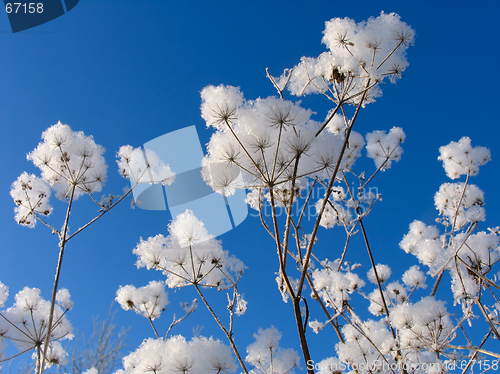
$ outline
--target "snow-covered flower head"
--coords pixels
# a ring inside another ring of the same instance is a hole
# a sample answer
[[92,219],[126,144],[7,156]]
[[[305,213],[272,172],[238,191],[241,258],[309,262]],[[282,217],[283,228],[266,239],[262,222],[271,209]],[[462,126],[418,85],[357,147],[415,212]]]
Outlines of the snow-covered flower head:
[[82,132],[75,132],[67,125],[59,122],[42,133],[43,142],[39,143],[38,147],[28,155],[28,159],[41,169],[43,177],[57,193],[58,199],[67,199],[73,186],[75,186],[74,197],[76,198],[84,194],[100,191],[106,179],[107,166],[103,157],[104,148],[96,144],[91,136],[87,136]]
[[[39,289],[26,287],[15,295],[15,300],[14,305],[2,312],[2,321],[0,325],[1,340],[11,340],[16,347],[21,351],[33,349],[44,345],[47,338],[47,328],[51,306],[51,302],[46,300],[41,297]],[[48,350],[48,366],[55,364],[64,364],[66,357],[66,353],[58,341],[65,339],[70,339],[73,337],[71,324],[66,317],[66,313],[72,305],[69,292],[65,289],[60,289],[56,296],[56,303],[54,307],[53,323],[50,335]],[[5,301],[7,289],[0,283],[0,304]]]
[[129,145],[125,145],[120,148],[117,154],[117,161],[120,175],[134,183],[160,183],[164,185],[169,185],[173,183],[175,177],[175,173],[170,168],[153,150],[148,148],[142,149],[141,147],[135,148]]
[[448,177],[452,179],[456,179],[461,175],[477,175],[479,171],[479,167],[485,164],[492,158],[488,148],[478,146],[472,147],[470,137],[463,137],[457,142],[452,142],[445,146],[439,147],[440,155],[437,159],[443,161],[443,166]]
[[485,220],[484,197],[483,191],[475,185],[462,183],[443,183],[440,187],[434,198],[436,208],[444,217],[448,223],[454,226],[455,230],[462,228],[466,223],[483,221]]
[[218,129],[223,128],[235,121],[238,117],[238,110],[243,102],[243,96],[238,87],[218,85],[220,86],[206,86],[201,92],[202,103],[201,107],[202,117],[207,123],[207,126],[212,126]]
[[15,219],[18,224],[30,227],[35,227],[37,215],[44,216],[49,216],[53,209],[49,203],[49,198],[51,194],[51,190],[49,185],[45,179],[34,175],[23,172],[13,184],[12,183],[10,194],[16,204],[15,211]]
[[205,182],[217,192],[227,196],[233,194],[236,189],[246,188],[250,190],[247,201],[253,208],[259,208],[264,200],[271,201],[271,188],[275,204],[284,204],[291,197],[292,185],[294,197],[298,196],[307,187],[309,178],[329,179],[338,168],[342,170],[350,168],[360,156],[364,141],[363,136],[351,130],[348,145],[338,166],[337,164],[345,141],[345,125],[344,117],[329,115],[331,124],[326,131],[321,131],[323,125],[311,119],[312,112],[301,107],[299,103],[295,103],[274,97],[261,98],[250,101],[245,100],[239,90],[229,86],[209,87],[202,91],[202,115],[210,126],[213,120],[207,116],[208,95],[211,99],[210,107],[225,107],[231,95],[238,99],[233,100],[237,108],[237,115],[229,121],[218,122],[217,131],[213,134],[207,147],[207,153],[202,162],[203,167],[202,174]]
[[279,373],[293,373],[293,368],[298,367],[299,357],[296,351],[292,349],[285,349],[280,347],[279,345],[282,335],[273,325],[269,328],[265,329],[259,328],[257,333],[254,334],[255,342],[251,344],[247,347],[247,355],[245,360],[258,369],[263,370],[266,372],[272,372],[269,370],[273,367],[273,371]]
[[402,129],[398,127],[393,127],[387,135],[384,131],[375,131],[367,134],[367,144],[366,148],[368,153],[368,157],[374,159],[375,166],[381,170],[390,169],[392,161],[399,161],[403,152],[402,147],[399,145],[404,142],[406,136]]
[[[350,209],[337,202],[331,202],[329,201],[325,208],[321,217],[320,224],[323,227],[327,228],[331,228],[336,225],[341,226],[350,226],[352,223],[353,217]],[[315,203],[316,214],[319,214],[323,201],[319,200]]]
[[168,299],[164,283],[157,281],[152,281],[146,286],[137,288],[132,285],[123,286],[118,289],[116,299],[123,309],[127,310],[131,309],[136,312],[136,313],[152,320],[158,318],[165,309],[165,307],[168,303]]
[[452,321],[446,309],[444,302],[437,300],[433,297],[429,296],[422,299],[418,302],[414,304],[404,304],[394,307],[391,311],[390,319],[394,327],[399,330],[399,344],[402,349],[419,349],[423,351],[438,351],[442,345],[446,340],[455,338],[450,333],[453,327]]
[[345,338],[345,342],[337,344],[335,348],[338,356],[341,362],[348,364],[352,367],[360,368],[363,373],[376,372],[376,369],[384,359],[381,355],[387,355],[395,348],[395,342],[391,333],[387,328],[387,324],[383,321],[378,321],[368,320],[359,327],[347,323],[342,329],[342,333]]
[[195,337],[188,341],[182,336],[178,335],[165,340],[163,339],[148,339],[144,341],[138,349],[127,356],[123,360],[124,370],[121,370],[117,373],[126,374],[142,374],[146,372],[152,372],[160,374],[190,373],[197,374],[205,374],[211,372],[218,373],[231,373],[235,372],[237,367],[231,354],[231,350],[221,342],[212,338],[199,337]]
[[325,268],[321,269],[315,269],[312,274],[313,283],[316,290],[327,306],[328,306],[337,310],[342,310],[346,301],[350,300],[350,294],[364,286],[365,283],[357,274],[350,272],[337,271],[336,263],[326,262],[324,264]]
[[400,77],[408,65],[406,50],[413,42],[415,32],[394,13],[386,14],[382,12],[379,17],[373,17],[367,20],[356,24],[351,18],[334,18],[326,23],[323,40],[328,50],[316,58],[309,58],[303,57],[300,63],[294,67],[290,78],[288,70],[278,81],[289,81],[288,87],[293,95],[300,95],[314,93],[326,93],[332,90],[331,86],[336,86],[337,90],[342,92],[343,101],[355,104],[360,103],[362,96],[366,95],[363,104],[371,102],[382,93],[377,84],[388,76],[393,82]]
[[419,266],[415,265],[414,265],[403,274],[403,278],[402,279],[404,284],[409,287],[414,288],[425,288],[426,286],[425,282],[426,278],[424,273],[420,270]]
[[370,282],[376,284],[380,281],[382,283],[386,282],[389,278],[391,275],[391,271],[390,267],[384,264],[377,264],[376,267],[376,276],[373,268],[372,268],[368,271],[367,276]]
[[141,241],[132,252],[138,256],[137,266],[163,271],[167,278],[166,285],[171,288],[194,284],[205,285],[213,287],[222,286],[227,282],[232,283],[240,277],[245,267],[242,262],[222,249],[220,242],[216,240],[207,231],[202,222],[197,219],[191,211],[187,210],[175,219],[169,226],[169,236],[158,235]]

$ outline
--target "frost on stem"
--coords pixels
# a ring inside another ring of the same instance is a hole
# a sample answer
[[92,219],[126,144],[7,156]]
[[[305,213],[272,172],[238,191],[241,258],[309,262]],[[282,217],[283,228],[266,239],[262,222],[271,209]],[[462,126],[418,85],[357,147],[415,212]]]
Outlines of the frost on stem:
[[299,357],[296,351],[292,349],[284,349],[279,346],[279,342],[282,336],[280,332],[273,326],[267,329],[259,328],[258,332],[254,334],[255,342],[251,344],[247,347],[247,355],[245,360],[256,368],[249,373],[275,373],[279,374],[292,373],[294,368],[299,367]]
[[183,337],[179,335],[166,340],[162,339],[148,339],[144,341],[138,349],[123,359],[123,363],[124,369],[116,372],[116,374],[141,374],[145,373],[168,374],[188,373],[193,374],[204,374],[212,372],[217,373],[232,373],[236,371],[237,367],[231,354],[231,350],[221,342],[211,338],[199,337],[195,337],[188,341]]
[[[51,303],[41,297],[39,289],[26,287],[15,295],[15,305],[0,312],[0,357],[2,357],[2,350],[6,348],[6,341],[11,341],[20,352],[33,350],[33,358],[39,362],[48,333],[47,329]],[[67,354],[61,345],[59,341],[73,338],[72,327],[64,314],[73,306],[68,289],[60,289],[57,294],[56,299],[57,303],[54,310],[54,321],[50,333],[49,345],[46,358],[46,368],[55,365],[64,365],[67,361]],[[6,286],[0,283],[0,305],[4,304],[8,290]]]
[[187,210],[175,219],[169,226],[169,236],[165,237],[160,234],[141,241],[133,251],[138,257],[137,266],[163,271],[167,278],[166,283],[168,287],[173,288],[189,285],[198,285],[223,288],[234,285],[241,276],[245,267],[242,262],[222,249],[220,242],[209,235],[202,222],[197,219],[191,211]]
[[59,199],[67,199],[72,186],[76,186],[74,198],[78,198],[81,195],[100,191],[106,179],[107,166],[103,157],[104,148],[95,143],[92,136],[87,136],[82,132],[75,132],[67,125],[59,122],[42,133],[43,142],[39,143],[38,147],[27,156],[42,172],[42,176],[57,193]]

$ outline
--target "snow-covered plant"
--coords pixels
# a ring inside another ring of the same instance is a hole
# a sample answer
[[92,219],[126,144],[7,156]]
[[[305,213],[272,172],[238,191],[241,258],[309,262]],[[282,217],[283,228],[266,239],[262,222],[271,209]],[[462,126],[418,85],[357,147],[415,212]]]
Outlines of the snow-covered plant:
[[[486,231],[481,230],[479,223],[485,220],[484,193],[478,186],[469,183],[469,177],[478,174],[479,167],[490,160],[490,151],[483,147],[472,147],[470,138],[464,137],[458,142],[453,142],[440,148],[439,160],[443,160],[443,166],[448,176],[453,180],[465,174],[465,182],[442,184],[435,196],[435,206],[440,216],[436,221],[442,225],[442,231],[435,226],[426,226],[422,221],[414,221],[410,226],[410,231],[400,243],[402,249],[416,256],[421,263],[429,268],[429,274],[437,279],[431,295],[436,294],[446,271],[451,277],[451,289],[455,303],[461,305],[463,314],[459,326],[467,320],[470,324],[476,317],[474,307],[478,308],[477,312],[484,317],[489,327],[489,332],[481,344],[473,345],[474,351],[471,360],[475,358],[480,350],[490,335],[500,340],[500,335],[495,315],[487,311],[494,311],[498,302],[498,278],[492,270],[500,259],[500,241],[499,228],[490,228]],[[498,355],[486,352],[494,357]]]
[[[243,360],[234,338],[234,315],[243,315],[249,306],[238,287],[245,267],[242,261],[229,254],[189,209],[175,218],[168,228],[169,236],[159,235],[141,240],[132,252],[137,255],[136,266],[160,271],[165,278],[140,288],[130,285],[119,287],[116,298],[122,307],[148,319],[157,338],[145,339],[140,347],[123,359],[123,369],[117,373],[233,373],[240,369],[245,373],[285,374],[304,367],[310,373],[443,373],[455,370],[457,360],[467,363],[458,367],[465,374],[480,357],[500,358],[494,347],[500,339],[500,309],[497,265],[500,259],[500,227],[481,230],[479,223],[485,221],[484,192],[468,182],[491,157],[488,148],[472,146],[469,137],[440,148],[440,159],[451,180],[465,175],[465,181],[442,184],[434,199],[441,228],[415,220],[399,245],[404,251],[414,255],[420,263],[407,269],[393,269],[379,262],[385,249],[372,246],[367,229],[368,215],[382,196],[370,188],[373,179],[401,159],[405,134],[399,126],[358,134],[359,112],[382,94],[381,85],[387,78],[394,83],[408,66],[406,52],[416,33],[395,14],[383,14],[360,23],[336,17],[326,23],[323,40],[328,50],[316,57],[305,57],[295,66],[276,78],[266,71],[279,96],[246,100],[240,88],[222,85],[205,87],[201,92],[201,116],[214,131],[202,161],[204,181],[218,193],[228,197],[238,189],[247,189],[246,202],[258,213],[264,228],[276,244],[278,295],[293,309],[304,366],[295,350],[279,348],[280,333],[276,328],[259,329]],[[43,133],[44,141],[28,156],[42,171],[41,178],[24,172],[12,186],[17,223],[33,228],[38,220],[59,235],[60,255],[51,303],[39,300],[40,310],[20,304],[0,313],[0,354],[17,323],[27,336],[37,331],[35,325],[43,326],[46,335],[33,344],[19,338],[20,349],[35,350],[38,374],[42,374],[46,365],[65,358],[57,341],[70,335],[69,323],[58,324],[71,304],[67,291],[57,291],[62,258],[66,242],[116,205],[114,195],[99,201],[92,195],[101,190],[106,174],[102,148],[82,133],[75,133],[60,123]],[[154,325],[169,303],[165,288],[193,287],[227,339],[228,346],[215,338],[170,336],[171,329],[195,311],[198,301],[182,304],[185,315],[174,319],[162,337]],[[133,183],[172,183],[175,174],[151,150],[124,146],[117,152],[119,173]],[[67,231],[73,200],[87,193],[100,208],[98,216],[71,235]],[[319,92],[333,104],[331,109],[319,115],[298,102],[284,99],[287,91],[296,97]],[[49,200],[52,191],[69,205],[62,230],[57,230],[46,221],[52,210]],[[226,292],[229,323],[224,324],[207,296],[211,289]],[[317,337],[331,344],[331,357],[317,358],[308,341]],[[444,277],[449,275],[454,304],[439,300]],[[356,161],[365,155],[374,161],[371,171],[359,170]],[[19,294],[26,300],[40,294],[37,289],[25,289]],[[4,305],[9,290],[0,282],[0,306]],[[471,323],[481,323],[473,335],[469,331]],[[427,289],[427,276],[435,279],[434,287]],[[331,328],[335,339],[322,337]],[[368,270],[358,271],[362,263],[369,263]],[[491,361],[489,368],[498,368],[498,361]],[[30,314],[33,323],[26,322],[26,313]]]
[[76,198],[87,193],[100,192],[106,179],[107,166],[103,157],[104,148],[94,142],[92,136],[87,136],[82,132],[75,132],[67,125],[59,122],[47,129],[42,135],[43,140],[34,151],[27,155],[29,159],[41,170],[43,179],[47,181],[56,192],[59,199],[66,199],[72,196]]
[[129,285],[122,287],[117,291],[117,297],[116,299],[123,309],[128,310],[133,310],[138,314],[152,320],[158,318],[165,309],[165,307],[168,303],[168,299],[164,284],[153,281],[146,286],[139,288]]
[[[51,301],[45,301],[39,297],[40,290],[26,288],[17,295],[15,306],[0,313],[3,332],[0,345],[4,345],[4,339],[11,339],[24,353],[35,349],[36,374],[42,374],[45,368],[53,364],[63,363],[65,355],[58,340],[69,337],[70,330],[63,333],[58,332],[67,322],[64,315],[71,307],[68,290],[59,289],[59,282],[64,252],[68,242],[76,235],[100,218],[130,194],[132,188],[122,196],[109,195],[98,198],[94,195],[101,191],[106,180],[107,166],[103,156],[105,148],[95,143],[93,137],[72,130],[68,125],[59,122],[42,133],[42,141],[27,157],[41,172],[40,176],[23,172],[12,185],[10,193],[15,203],[15,219],[18,224],[33,228],[39,221],[58,236],[59,255]],[[130,146],[123,146],[118,153],[120,168],[125,168],[131,172],[120,173],[126,177],[133,175],[133,184],[158,182],[171,183],[174,174],[165,166],[153,152],[146,153],[149,158],[147,165],[137,165],[135,154]],[[74,202],[83,195],[88,195],[98,209],[97,215],[74,232],[69,232],[70,217],[74,210]],[[50,224],[48,218],[53,210],[49,200],[53,191],[59,200],[66,203],[66,215],[62,224]],[[2,284],[0,288],[0,304],[4,304],[4,289]],[[15,332],[20,333],[26,337],[15,337]],[[2,361],[12,358],[7,356]],[[24,324],[22,328],[17,324]],[[32,330],[24,331],[23,328]]]
[[[353,129],[361,109],[382,94],[379,85],[388,76],[393,82],[407,66],[406,49],[413,41],[414,31],[395,14],[383,14],[358,24],[351,20],[335,18],[326,23],[323,41],[329,49],[316,58],[302,58],[301,62],[278,78],[267,74],[280,96],[246,100],[239,88],[227,86],[207,86],[201,93],[201,113],[208,126],[216,129],[207,147],[207,155],[204,159],[204,179],[215,191],[227,196],[233,194],[236,188],[248,189],[247,203],[259,213],[263,225],[276,243],[279,268],[278,285],[285,301],[292,300],[304,360],[308,364],[311,359],[306,337],[307,303],[303,292],[307,283],[312,290],[312,297],[319,302],[338,335],[343,336],[337,317],[345,313],[351,313],[348,307],[350,295],[364,284],[349,265],[343,266],[350,238],[361,229],[366,239],[363,221],[381,195],[368,191],[367,187],[378,172],[391,168],[392,162],[400,160],[405,134],[401,128],[394,127],[388,132],[375,130],[364,137]],[[341,226],[347,235],[343,253],[338,253],[338,261],[318,260],[324,253],[314,251],[319,226],[327,228]],[[301,107],[301,103],[284,100],[284,93],[287,88],[294,95],[299,96],[311,93],[321,93],[333,102],[334,106],[321,121],[313,119],[313,111]],[[355,161],[361,157],[365,143],[368,157],[374,159],[375,169],[368,179],[363,172],[354,172]],[[372,278],[380,285],[381,279],[377,273],[369,244],[365,241],[374,271]],[[308,206],[314,206],[316,215],[311,221]],[[347,175],[353,176],[359,184],[355,185],[348,181]],[[329,314],[327,306],[334,307],[334,317]],[[398,284],[392,286],[393,293],[397,293]],[[278,215],[277,208],[284,212],[283,216]]]
[[182,335],[178,335],[167,339],[148,339],[144,341],[138,349],[123,359],[124,369],[116,372],[116,374],[141,374],[146,373],[165,374],[188,373],[193,374],[220,373],[234,373],[237,367],[231,354],[231,350],[221,342],[211,338],[199,337],[195,337],[188,341]]
[[120,175],[132,182],[132,184],[139,183],[160,183],[167,185],[173,183],[175,175],[171,170],[155,152],[150,149],[133,148],[131,145],[121,146],[117,154],[118,159],[117,161]]
[[[208,233],[202,222],[197,219],[191,211],[187,210],[170,223],[168,229],[170,235],[166,237],[160,234],[141,241],[132,252],[138,256],[136,264],[138,268],[144,267],[162,272],[166,278],[165,283],[169,288],[194,287],[205,305],[226,336],[242,368],[246,371],[245,366],[233,339],[233,323],[234,315],[243,315],[248,304],[238,290],[238,283],[246,266],[241,261],[222,249],[221,243]],[[182,305],[186,315],[178,320],[175,315],[166,335],[166,341],[161,338],[153,322],[163,312],[167,302],[167,296],[162,282],[155,281],[146,286],[138,289],[131,285],[122,287],[118,290],[116,299],[125,310],[130,309],[149,319],[158,340],[146,340],[141,347],[132,354],[124,359],[125,373],[141,373],[153,370],[158,373],[183,372],[202,373],[209,369],[218,372],[231,372],[235,370],[233,362],[222,343],[204,338],[194,338],[189,344],[180,336],[168,338],[171,329],[195,310],[198,300]],[[213,288],[227,291],[228,308],[230,319],[229,328],[223,324],[209,303],[204,290]],[[175,360],[162,351],[163,349],[185,350],[181,356],[174,354]],[[213,368],[207,368],[207,363],[212,363]],[[220,358],[221,350],[225,359]],[[127,371],[135,368],[138,371]],[[146,359],[138,359],[142,355]],[[150,359],[156,363],[149,363]]]
[[299,366],[299,357],[296,351],[292,349],[282,349],[279,345],[282,335],[275,327],[264,329],[260,328],[254,335],[255,341],[247,347],[247,355],[245,360],[255,368],[249,372],[251,373],[294,373],[293,369]]
[[[6,347],[5,341],[11,341],[21,353],[32,351],[36,364],[36,371],[40,371],[41,356],[46,354],[46,367],[54,365],[64,365],[67,361],[67,354],[59,341],[73,338],[72,327],[66,317],[66,313],[70,310],[73,304],[68,289],[61,289],[56,293],[56,305],[51,307],[51,302],[41,298],[39,289],[26,287],[16,294],[14,305],[0,312],[0,359],[4,361],[3,352]],[[0,301],[0,306],[4,306],[8,293],[8,288],[0,282],[0,293],[3,297]],[[52,307],[53,322],[50,328],[48,319],[51,314]],[[49,346],[45,350],[45,345],[48,341]]]
[[[396,372],[407,373],[444,372],[454,359],[467,359],[470,366],[480,353],[495,357],[499,355],[484,348],[490,337],[498,338],[498,302],[496,278],[487,276],[500,257],[498,228],[487,233],[478,231],[478,222],[485,220],[484,195],[477,186],[469,184],[469,177],[478,173],[479,167],[490,159],[490,152],[484,147],[472,147],[468,137],[441,148],[439,153],[447,174],[452,180],[466,174],[466,182],[443,184],[434,198],[444,232],[418,221],[411,224],[409,233],[400,244],[403,249],[416,255],[421,264],[429,268],[428,275],[437,278],[436,285],[420,301],[412,300],[426,288],[426,276],[416,264],[405,271],[400,280],[391,280],[392,269],[375,261],[381,253],[372,248],[365,225],[370,211],[382,196],[369,190],[369,184],[378,173],[388,169],[401,158],[405,134],[400,127],[367,133],[365,137],[354,130],[360,111],[382,94],[380,83],[387,77],[393,83],[407,67],[406,50],[413,42],[415,32],[396,15],[383,13],[378,17],[356,24],[353,20],[336,18],[326,23],[323,42],[329,50],[314,58],[303,57],[300,63],[277,78],[266,71],[279,96],[247,100],[239,88],[228,86],[208,86],[201,91],[201,114],[207,125],[214,129],[203,163],[205,181],[218,193],[229,196],[239,187],[248,191],[246,202],[257,211],[264,228],[276,243],[278,275],[277,282],[283,301],[292,303],[300,343],[307,372],[350,373]],[[309,350],[307,328],[322,334],[329,325],[337,335],[336,356],[316,362]],[[314,112],[284,98],[287,89],[295,97],[318,92],[333,102],[333,108],[319,120]],[[448,311],[444,302],[437,299],[437,289],[445,270],[451,274],[451,288],[456,302],[462,305],[464,315],[460,318]],[[490,327],[481,343],[473,342],[465,332],[463,323],[477,317],[471,309],[475,303]],[[364,277],[356,273],[359,263],[351,264],[350,258],[360,262],[360,250],[353,251],[352,237],[360,233],[371,268]],[[345,234],[345,240],[330,239],[322,247],[317,235],[321,227],[332,230],[339,227]],[[376,168],[369,174],[356,170],[355,161],[362,157],[365,146],[367,158],[373,159]],[[367,300],[368,311],[376,318],[366,320],[356,301],[360,297]],[[311,319],[311,300],[316,301],[326,318]],[[264,359],[255,359],[262,372],[272,371]],[[366,280],[376,286],[365,293]],[[486,292],[491,296],[491,302],[483,304]],[[310,299],[305,297],[306,284],[310,290]]]
[[287,86],[291,93],[298,96],[311,93],[320,93],[335,101],[363,105],[373,102],[375,98],[381,96],[379,84],[387,77],[393,82],[400,78],[408,65],[406,57],[406,50],[413,42],[415,33],[413,29],[403,22],[397,14],[386,14],[382,12],[380,16],[356,24],[354,20],[347,18],[335,18],[327,22],[322,42],[327,46],[328,50],[315,58],[303,57],[300,63],[291,71],[287,69],[279,79],[274,79],[275,85],[282,93]]
[[169,226],[169,236],[158,235],[141,241],[133,251],[139,257],[136,264],[138,268],[142,267],[162,271],[165,275],[167,285],[171,288],[181,287],[189,285],[212,287],[223,289],[235,286],[242,275],[245,266],[241,261],[222,250],[221,244],[208,233],[202,222],[197,219],[191,211],[187,210],[175,219]]

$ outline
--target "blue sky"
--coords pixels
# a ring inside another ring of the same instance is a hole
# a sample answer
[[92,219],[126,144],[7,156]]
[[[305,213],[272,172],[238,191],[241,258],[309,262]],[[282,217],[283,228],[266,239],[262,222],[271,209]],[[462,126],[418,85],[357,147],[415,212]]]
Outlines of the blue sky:
[[[39,173],[25,156],[38,145],[42,131],[60,121],[94,138],[107,149],[108,179],[103,193],[120,194],[127,183],[117,172],[115,153],[124,143],[137,147],[156,137],[187,126],[196,125],[202,144],[208,143],[211,133],[200,116],[200,91],[209,83],[239,86],[248,100],[276,94],[264,75],[267,66],[274,76],[298,63],[301,56],[317,56],[326,49],[321,43],[324,22],[334,17],[349,17],[359,22],[383,12],[396,12],[417,31],[415,45],[408,50],[410,65],[397,85],[385,84],[383,96],[363,110],[356,125],[362,134],[375,130],[388,130],[394,126],[402,126],[407,136],[402,160],[373,181],[383,198],[365,222],[376,252],[376,261],[392,263],[396,280],[415,260],[397,247],[414,218],[433,224],[436,214],[432,199],[440,184],[448,181],[438,160],[438,147],[470,135],[473,144],[491,148],[492,160],[472,182],[483,188],[486,198],[487,227],[500,226],[498,139],[500,134],[496,112],[500,79],[494,68],[500,54],[498,48],[500,4],[492,1],[469,2],[463,1],[370,1],[342,2],[330,1],[244,2],[216,1],[212,2],[112,1],[82,0],[71,12],[51,22],[20,33],[11,33],[6,14],[0,14],[0,118],[4,152],[0,191],[0,223],[2,239],[0,269],[0,280],[11,288],[11,297],[25,286],[41,288],[45,299],[50,296],[57,257],[57,241],[42,225],[33,230],[18,226],[13,219],[14,205],[9,195],[10,185],[23,171]],[[69,289],[76,304],[68,318],[83,332],[91,328],[92,316],[105,315],[120,285],[133,284],[139,288],[162,274],[135,269],[132,251],[139,239],[166,232],[169,212],[131,210],[128,200],[71,242],[64,261],[61,285]],[[220,237],[224,248],[237,256],[249,267],[239,287],[249,301],[248,313],[236,321],[237,344],[243,349],[252,341],[251,335],[260,327],[276,326],[290,341],[283,346],[298,349],[291,305],[284,305],[273,281],[278,270],[274,246],[256,218],[248,218],[242,225]],[[117,325],[131,328],[128,349],[133,351],[144,338],[153,336],[146,320],[130,312],[118,311]],[[203,326],[203,334],[224,338],[201,305],[197,312],[173,331],[191,336],[192,327]],[[158,325],[164,332],[180,302],[194,299],[193,290],[169,291],[171,303]],[[93,217],[94,208],[88,199],[80,198],[75,207],[72,228]],[[303,106],[312,108],[320,121],[330,107],[322,97],[303,97]],[[55,210],[51,223],[61,225],[65,205],[52,199]],[[360,261],[366,261],[360,238],[352,244],[359,247]],[[371,162],[359,162],[359,169],[374,170]],[[313,347],[326,344],[320,337],[313,337]],[[342,232],[320,232],[320,239]],[[327,348],[333,353],[334,341],[328,340]]]

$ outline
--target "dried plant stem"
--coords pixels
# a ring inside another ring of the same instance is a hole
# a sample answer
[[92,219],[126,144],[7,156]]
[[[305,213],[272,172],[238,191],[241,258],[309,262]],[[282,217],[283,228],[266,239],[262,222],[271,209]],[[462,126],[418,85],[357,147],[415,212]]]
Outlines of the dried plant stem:
[[233,340],[232,333],[230,334],[219,319],[207,301],[197,283],[193,283],[194,286],[201,298],[203,302],[217,323],[225,334],[238,360],[240,365],[244,372],[244,373],[248,374],[246,367]]
[[54,284],[52,295],[51,304],[47,329],[47,333],[44,346],[43,353],[41,360],[41,365],[39,368],[39,373],[43,374],[46,358],[47,351],[49,346],[52,329],[54,311],[58,286],[62,264],[63,257],[67,239],[66,237],[68,228],[69,219],[70,215],[75,192],[76,186],[74,183],[71,188],[67,211],[63,227],[63,231],[60,235],[60,248],[59,255]]

